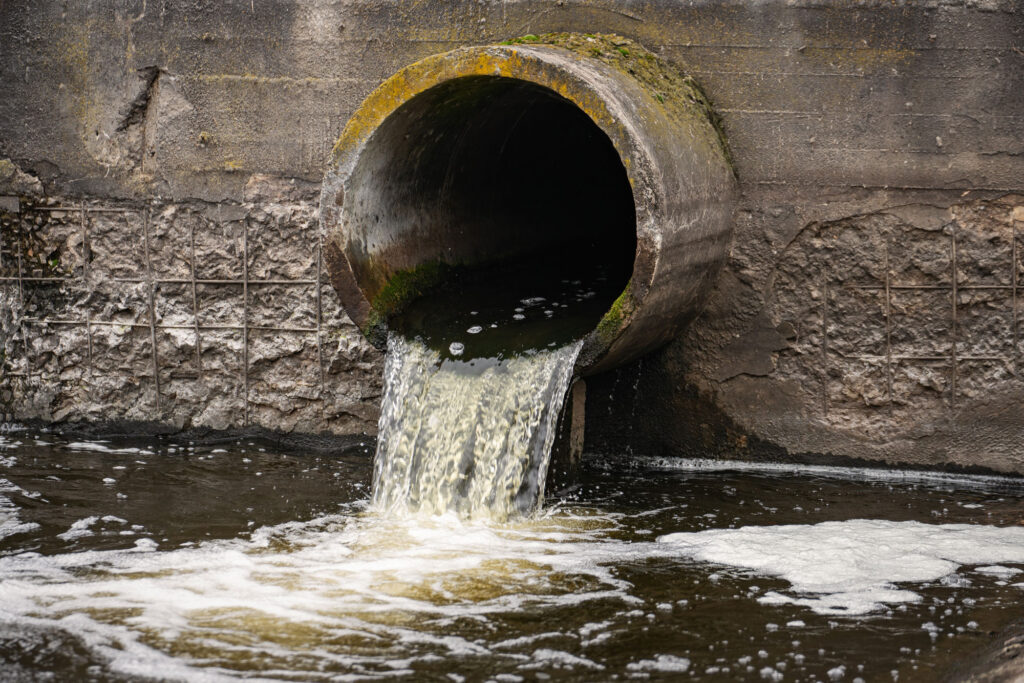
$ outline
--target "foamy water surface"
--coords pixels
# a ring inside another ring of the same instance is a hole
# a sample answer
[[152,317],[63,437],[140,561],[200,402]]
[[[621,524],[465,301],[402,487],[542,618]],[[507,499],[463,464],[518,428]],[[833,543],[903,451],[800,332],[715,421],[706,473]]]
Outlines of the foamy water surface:
[[285,451],[255,441],[200,445],[166,442],[61,440],[49,435],[22,433],[0,442],[0,661],[14,679],[34,680],[50,672],[61,680],[357,680],[385,678],[452,680],[636,679],[765,680],[929,680],[988,640],[988,633],[1020,617],[1024,585],[1024,489],[1013,480],[956,478],[907,480],[903,475],[846,476],[840,471],[753,471],[593,458],[577,487],[548,497],[553,502],[534,518],[501,524],[461,521],[453,516],[381,517],[369,508],[369,445],[321,455]]

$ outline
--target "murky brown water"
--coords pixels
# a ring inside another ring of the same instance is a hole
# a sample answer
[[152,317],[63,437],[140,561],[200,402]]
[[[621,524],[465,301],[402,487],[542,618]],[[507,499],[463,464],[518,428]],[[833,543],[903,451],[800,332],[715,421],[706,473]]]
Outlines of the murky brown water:
[[612,680],[616,679],[932,681],[1008,623],[1024,616],[1024,485],[1004,479],[938,478],[830,470],[720,470],[696,464],[591,457],[579,485],[552,498],[537,518],[506,524],[460,522],[452,517],[381,519],[368,510],[372,443],[330,456],[283,452],[256,441],[199,446],[163,440],[69,443],[50,434],[5,433],[0,451],[0,678],[18,680],[338,680],[393,677],[420,680]]

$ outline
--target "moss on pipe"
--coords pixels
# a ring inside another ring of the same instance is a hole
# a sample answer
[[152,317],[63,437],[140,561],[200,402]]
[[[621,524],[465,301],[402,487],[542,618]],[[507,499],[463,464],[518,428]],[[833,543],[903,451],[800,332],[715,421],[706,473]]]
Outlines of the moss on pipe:
[[400,270],[391,275],[371,303],[372,309],[385,319],[397,313],[410,302],[427,292],[431,288],[443,281],[450,275],[455,266],[438,260],[422,263],[410,269]]
[[603,315],[596,328],[596,333],[603,343],[610,343],[621,329],[624,323],[635,308],[635,303],[631,291],[631,283],[627,283],[625,288],[612,304],[607,312]]

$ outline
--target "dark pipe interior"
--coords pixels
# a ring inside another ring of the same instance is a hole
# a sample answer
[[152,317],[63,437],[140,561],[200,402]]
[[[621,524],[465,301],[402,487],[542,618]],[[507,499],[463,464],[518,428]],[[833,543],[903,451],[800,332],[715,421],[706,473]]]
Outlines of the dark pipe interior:
[[460,267],[462,285],[480,290],[499,283],[505,290],[514,285],[527,292],[566,280],[593,285],[591,330],[630,279],[636,247],[634,198],[623,164],[607,135],[578,107],[549,89],[524,81],[499,77],[466,77],[445,82],[408,101],[386,120],[368,142],[352,175],[347,209],[350,234],[355,237],[353,266],[364,292],[381,287],[393,273],[436,261]]

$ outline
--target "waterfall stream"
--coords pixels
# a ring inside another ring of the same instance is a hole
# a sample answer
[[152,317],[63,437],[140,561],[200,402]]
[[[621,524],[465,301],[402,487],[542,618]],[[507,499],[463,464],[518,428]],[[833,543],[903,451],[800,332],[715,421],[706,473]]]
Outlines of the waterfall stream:
[[501,520],[528,513],[540,504],[558,418],[582,342],[501,359],[465,361],[446,359],[422,342],[393,334],[388,344],[384,391],[373,480],[373,501],[378,510],[393,514],[413,513],[440,514],[451,512],[465,518],[487,518]]

